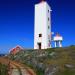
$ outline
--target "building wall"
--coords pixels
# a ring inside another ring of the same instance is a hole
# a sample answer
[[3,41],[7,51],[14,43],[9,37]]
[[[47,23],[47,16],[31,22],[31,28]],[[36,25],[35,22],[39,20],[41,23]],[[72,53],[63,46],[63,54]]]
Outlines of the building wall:
[[[35,23],[34,28],[34,49],[38,49],[38,44],[36,43],[41,43],[41,49],[45,49],[50,47],[49,44],[50,36],[51,26],[51,22],[50,11],[51,9],[47,3],[48,2],[42,2],[40,3],[35,5],[35,21],[34,25]],[[42,34],[42,37],[39,37],[39,34]],[[49,9],[49,13],[48,11]],[[48,19],[49,17],[49,21]],[[49,25],[49,29],[48,27]]]

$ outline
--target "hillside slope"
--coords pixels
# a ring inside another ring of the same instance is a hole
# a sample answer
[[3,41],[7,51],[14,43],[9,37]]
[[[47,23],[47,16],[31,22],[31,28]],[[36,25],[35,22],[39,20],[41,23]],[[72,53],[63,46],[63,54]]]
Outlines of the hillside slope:
[[72,47],[60,48],[55,48],[43,50],[25,50],[21,51],[15,55],[11,55],[10,53],[9,57],[10,59],[15,60],[27,65],[32,68],[36,71],[37,75],[75,75],[75,46],[70,46]]
[[[0,75],[36,75],[34,71],[27,66],[22,64],[22,63],[15,61],[13,61],[9,59],[6,57],[0,57],[0,63],[1,63],[0,67],[1,67],[0,70]],[[4,64],[5,66],[3,69]],[[2,65],[2,68],[1,66]]]

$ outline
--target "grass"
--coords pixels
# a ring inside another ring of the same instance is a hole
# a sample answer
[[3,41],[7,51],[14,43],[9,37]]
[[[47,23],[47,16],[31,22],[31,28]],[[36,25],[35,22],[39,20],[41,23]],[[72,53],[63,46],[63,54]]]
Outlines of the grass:
[[[64,65],[67,64],[71,64],[75,65],[75,46],[69,46],[71,47],[59,48],[54,48],[42,50],[36,50],[26,51],[22,52],[24,51],[18,53],[15,55],[16,56],[15,59],[14,58],[14,56],[11,57],[12,58],[15,60],[18,60],[17,59],[21,61],[26,65],[33,69],[36,73],[38,75],[44,75],[44,72],[45,68],[44,70],[39,68],[40,67],[35,67],[34,63],[36,62],[40,63],[44,63],[43,64],[48,66],[49,65],[59,65],[57,66],[61,68],[58,70],[61,70],[56,73],[58,75],[75,75],[75,67],[73,70],[65,68]],[[51,56],[50,54],[52,53],[53,51],[55,54]],[[42,55],[45,54],[44,56],[39,56]],[[30,61],[29,65],[28,62],[28,61]],[[38,66],[37,64],[36,66]]]
[[59,71],[56,75],[75,75],[75,70],[65,69],[63,71]]
[[8,74],[7,71],[8,73],[7,66],[5,65],[0,63],[0,75],[8,75]]
[[36,74],[39,75],[44,75],[44,71],[42,71],[42,70],[37,68],[36,70]]

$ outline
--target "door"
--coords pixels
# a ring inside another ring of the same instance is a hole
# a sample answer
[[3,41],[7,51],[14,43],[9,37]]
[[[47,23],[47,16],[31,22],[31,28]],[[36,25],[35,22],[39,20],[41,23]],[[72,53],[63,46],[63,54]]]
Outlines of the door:
[[41,49],[41,43],[38,43],[38,48]]

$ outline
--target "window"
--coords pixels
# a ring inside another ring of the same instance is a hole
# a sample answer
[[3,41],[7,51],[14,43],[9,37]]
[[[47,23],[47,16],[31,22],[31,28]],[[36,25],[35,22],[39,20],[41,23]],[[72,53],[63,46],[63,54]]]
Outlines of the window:
[[50,44],[50,39],[49,42]]
[[42,34],[39,34],[39,37],[42,37]]
[[49,18],[48,16],[48,20],[49,22]]
[[48,30],[50,28],[48,25]]
[[49,9],[48,12],[49,14]]

